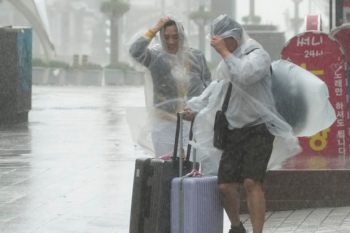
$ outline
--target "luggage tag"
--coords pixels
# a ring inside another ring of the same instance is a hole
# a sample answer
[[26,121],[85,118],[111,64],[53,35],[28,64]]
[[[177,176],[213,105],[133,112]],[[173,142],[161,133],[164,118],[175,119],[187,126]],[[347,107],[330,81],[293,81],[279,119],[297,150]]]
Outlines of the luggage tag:
[[184,176],[187,177],[199,177],[199,178],[203,176],[202,173],[201,174],[198,170],[194,169],[189,173]]

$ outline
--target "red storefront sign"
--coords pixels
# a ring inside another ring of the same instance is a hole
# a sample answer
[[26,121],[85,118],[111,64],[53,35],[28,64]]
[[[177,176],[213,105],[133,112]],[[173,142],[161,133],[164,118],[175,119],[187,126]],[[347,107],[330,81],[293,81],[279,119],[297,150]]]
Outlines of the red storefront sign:
[[350,23],[350,0],[344,0],[343,11],[343,20],[344,24]]
[[299,142],[303,149],[302,155],[319,155],[342,156],[348,154],[349,142],[349,133],[347,117],[347,102],[346,79],[346,65],[344,55],[335,39],[327,34],[320,32],[309,32],[300,34],[294,37],[287,43],[282,52],[282,58],[300,66],[306,69],[317,76],[327,84],[330,97],[329,99],[336,112],[337,120],[330,128],[324,130],[309,138],[305,137],[299,138]]
[[322,26],[321,15],[308,15],[306,16],[305,17],[305,31],[313,31],[311,30],[318,31],[322,31]]
[[[332,30],[331,33],[340,44],[345,53],[347,66],[347,77],[348,85],[350,82],[350,71],[349,67],[350,63],[350,24],[346,24]],[[350,89],[349,84],[347,88],[348,92],[348,95],[350,95]],[[350,103],[348,103],[348,109],[350,109]],[[350,1],[348,1],[349,7],[350,10]],[[346,3],[347,2],[343,3],[346,4]]]
[[347,25],[343,25],[332,30],[331,35],[333,35],[336,39],[341,45],[344,50],[346,57],[348,67],[350,64],[350,24],[345,24]]

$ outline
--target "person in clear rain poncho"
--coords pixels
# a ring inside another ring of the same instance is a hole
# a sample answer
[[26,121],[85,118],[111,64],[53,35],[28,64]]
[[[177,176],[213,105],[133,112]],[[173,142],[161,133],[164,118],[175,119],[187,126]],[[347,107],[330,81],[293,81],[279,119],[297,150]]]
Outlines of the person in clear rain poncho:
[[[190,100],[185,110],[189,112],[185,119],[190,120],[195,116],[194,131],[195,142],[191,142],[197,150],[197,159],[202,163],[202,171],[205,175],[218,173],[218,181],[223,204],[232,226],[230,233],[246,232],[239,218],[239,194],[237,190],[240,184],[244,184],[247,195],[247,202],[254,233],[262,232],[265,213],[265,200],[262,188],[262,184],[266,171],[287,158],[300,152],[300,147],[291,127],[280,115],[276,110],[271,90],[270,58],[268,54],[259,43],[249,37],[241,25],[226,15],[223,15],[214,20],[211,26],[211,45],[223,58],[216,69],[217,77],[201,95]],[[216,112],[221,110],[230,83],[233,85],[226,115],[228,126],[227,144],[223,151],[213,147],[213,131]]]
[[[146,104],[151,102],[150,106],[147,106],[148,114],[148,119],[146,124],[141,131],[138,137],[137,141],[140,146],[147,147],[147,136],[151,135],[154,151],[155,157],[159,157],[167,154],[171,155],[174,150],[174,141],[176,126],[176,114],[182,110],[187,105],[187,101],[194,97],[199,96],[203,91],[211,82],[211,75],[204,56],[201,52],[188,46],[187,39],[184,30],[183,25],[179,22],[173,20],[169,17],[162,17],[157,24],[143,35],[137,37],[130,45],[129,51],[136,68],[147,68],[146,73]],[[160,32],[160,36],[161,45],[157,44],[151,47],[151,42],[158,32]],[[189,129],[187,122],[184,126],[184,135],[185,139],[188,137]],[[185,141],[184,148],[188,145]]]

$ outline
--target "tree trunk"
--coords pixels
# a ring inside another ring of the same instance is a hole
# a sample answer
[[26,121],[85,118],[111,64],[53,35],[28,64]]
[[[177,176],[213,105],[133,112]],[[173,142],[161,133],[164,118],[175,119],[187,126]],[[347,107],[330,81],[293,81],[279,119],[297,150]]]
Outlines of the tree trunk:
[[[205,33],[206,19],[202,18],[198,23],[199,35],[199,49],[204,55],[205,53]],[[203,16],[204,12],[204,5],[200,5],[199,9],[199,13],[200,11]]]
[[118,55],[119,50],[118,29],[119,31],[118,25],[118,21],[119,17],[112,17],[111,19],[110,44],[110,64],[114,64],[118,63],[119,60]]
[[[236,2],[235,0],[221,0],[219,1],[215,0],[211,0],[211,13],[216,17],[222,14],[226,14],[230,17],[232,17],[236,9],[233,9],[233,5],[234,7]],[[217,53],[215,49],[211,47],[211,61],[213,62],[217,62],[221,61],[222,57]]]
[[205,53],[205,25],[201,24],[198,25],[199,29],[199,49],[204,55]]
[[234,12],[237,9],[233,9],[233,5],[234,7],[236,4],[236,0],[221,0],[219,1],[215,0],[211,0],[211,12],[212,12],[214,16],[218,16],[222,14],[226,14],[230,17],[232,17]]
[[73,47],[74,51],[74,54],[78,54],[82,55],[83,51],[83,42],[85,38],[84,37],[84,10],[80,10],[74,13],[75,20],[74,41]]
[[71,42],[70,27],[71,27],[70,14],[71,14],[69,10],[68,10],[64,13],[66,14],[61,14],[61,25],[60,30],[61,40],[61,46],[58,51],[60,54],[65,55],[69,55],[70,58],[71,53],[70,44],[71,46]]

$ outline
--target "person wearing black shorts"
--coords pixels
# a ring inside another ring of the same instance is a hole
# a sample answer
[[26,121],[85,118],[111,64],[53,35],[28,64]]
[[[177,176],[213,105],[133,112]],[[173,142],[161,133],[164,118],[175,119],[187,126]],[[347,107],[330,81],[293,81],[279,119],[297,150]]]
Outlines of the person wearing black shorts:
[[[220,162],[218,174],[218,181],[221,191],[223,204],[228,215],[232,223],[232,228],[230,233],[246,233],[245,229],[239,219],[239,212],[240,202],[238,190],[240,184],[244,184],[247,194],[247,202],[251,220],[253,225],[255,219],[259,219],[266,209],[264,195],[262,189],[262,185],[273,146],[274,136],[269,132],[264,123],[259,125],[238,129],[230,130],[227,139],[227,145],[223,152]],[[240,225],[233,225],[238,222]]]
[[235,183],[243,183],[245,179],[250,179],[258,181],[261,183],[263,182],[267,167],[273,147],[274,136],[269,132],[264,123],[254,126],[252,126],[239,129],[230,130],[227,136],[227,145],[222,155],[218,175],[218,184]]
[[[214,143],[222,152],[218,170],[218,181],[223,205],[231,223],[230,233],[247,233],[239,217],[240,202],[238,188],[242,183],[247,194],[247,201],[250,218],[253,228],[253,233],[262,233],[265,219],[266,204],[262,186],[272,151],[275,137],[274,131],[276,126],[270,113],[276,110],[271,91],[270,57],[260,44],[248,36],[241,25],[226,15],[222,15],[213,21],[211,28],[211,45],[223,58],[216,71],[217,80],[213,81],[200,97],[190,100],[185,110],[189,112],[185,119],[192,120],[197,112],[196,121],[211,119],[205,123],[198,123],[198,129],[207,129],[212,127],[216,112],[223,109],[224,98],[229,100],[224,114],[227,120],[227,133],[224,147],[219,147]],[[211,140],[202,140],[206,143]],[[201,130],[209,133],[211,131]]]

